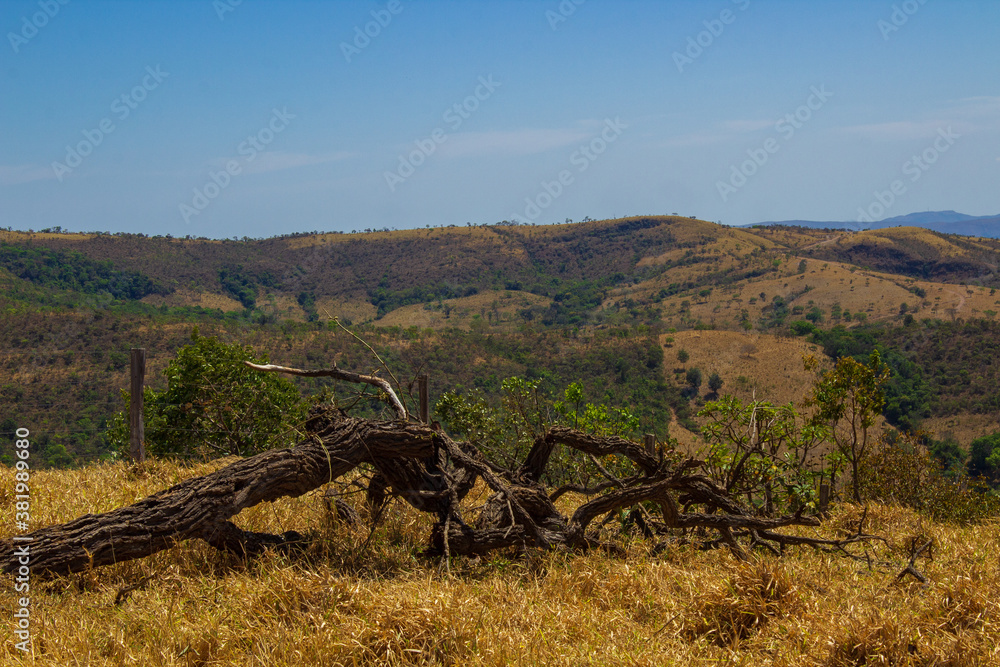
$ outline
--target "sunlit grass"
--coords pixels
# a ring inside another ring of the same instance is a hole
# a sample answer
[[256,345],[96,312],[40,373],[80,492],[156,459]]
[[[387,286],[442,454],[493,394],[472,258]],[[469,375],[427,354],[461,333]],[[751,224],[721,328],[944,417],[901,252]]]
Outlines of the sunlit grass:
[[[270,554],[246,565],[194,540],[145,559],[48,582],[32,581],[33,656],[16,652],[11,620],[16,597],[11,579],[3,579],[0,604],[3,665],[337,665],[341,664],[552,665],[999,665],[1000,533],[995,524],[961,527],[932,523],[900,507],[872,506],[865,530],[890,537],[893,551],[878,547],[875,560],[904,561],[911,536],[934,538],[933,558],[917,561],[931,583],[927,588],[909,578],[897,583],[898,566],[870,567],[863,561],[793,548],[782,558],[760,554],[741,564],[726,550],[701,551],[690,545],[671,545],[655,556],[645,541],[623,541],[630,555],[613,559],[599,553],[503,553],[480,559],[455,559],[449,576],[421,555],[431,520],[395,500],[373,534],[365,523],[349,527],[330,519],[321,492],[251,508],[235,519],[241,527],[274,532],[293,530],[313,535],[312,543],[299,555]],[[186,467],[154,461],[137,473],[120,464],[32,474],[34,525],[63,521],[125,504],[191,476],[216,470],[222,462]],[[853,530],[862,509],[843,505],[819,532],[831,536]],[[2,473],[3,534],[12,534],[13,474]],[[116,606],[117,592],[148,577],[147,581]],[[360,496],[349,497],[365,517]],[[470,506],[482,501],[482,494],[472,494]]]

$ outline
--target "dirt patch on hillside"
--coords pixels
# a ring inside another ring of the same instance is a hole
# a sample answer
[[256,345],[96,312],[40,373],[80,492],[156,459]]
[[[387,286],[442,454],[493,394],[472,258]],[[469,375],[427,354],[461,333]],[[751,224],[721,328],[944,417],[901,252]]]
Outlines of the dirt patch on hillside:
[[932,434],[937,439],[952,438],[966,448],[975,439],[1000,431],[1000,423],[996,415],[978,414],[963,412],[955,415],[922,420],[920,424],[921,428]]
[[469,330],[474,324],[490,327],[498,327],[503,330],[514,328],[522,321],[518,314],[520,310],[533,306],[547,306],[551,299],[526,292],[501,290],[480,293],[472,296],[421,304],[415,304],[395,309],[378,320],[379,326],[400,326],[405,327],[416,326],[421,328],[442,329],[452,327]]
[[166,305],[170,307],[180,307],[184,306],[199,307],[210,309],[217,309],[227,312],[242,310],[243,306],[240,302],[227,296],[205,292],[199,292],[187,289],[178,289],[166,296],[152,295],[145,297],[141,301],[154,305]]
[[322,322],[337,317],[345,324],[350,323],[357,324],[373,320],[377,314],[377,308],[368,301],[348,301],[332,298],[321,298],[316,300],[316,309]]
[[[773,335],[730,331],[687,331],[661,336],[661,341],[665,346],[664,367],[669,380],[675,380],[675,369],[696,367],[702,370],[705,381],[701,393],[707,392],[707,377],[714,372],[718,372],[724,383],[720,393],[735,395],[744,401],[754,397],[780,404],[791,402],[801,403],[815,380],[814,373],[804,370],[802,359],[806,355],[814,354],[824,367],[832,367],[832,363],[817,346],[808,343],[802,339],[781,337]],[[688,361],[682,364],[678,359],[678,352],[683,349],[690,355]]]

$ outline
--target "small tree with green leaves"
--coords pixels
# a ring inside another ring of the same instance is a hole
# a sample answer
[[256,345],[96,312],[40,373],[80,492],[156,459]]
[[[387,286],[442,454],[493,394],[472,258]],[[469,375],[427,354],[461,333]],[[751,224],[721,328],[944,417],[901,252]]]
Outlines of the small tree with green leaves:
[[723,387],[724,382],[718,372],[714,372],[710,374],[708,381],[708,386],[713,395],[714,394],[717,395],[719,390]]
[[[877,350],[872,350],[866,365],[850,357],[843,357],[838,360],[834,369],[821,375],[815,383],[807,404],[816,406],[817,410],[813,417],[813,424],[829,426],[837,451],[849,462],[852,472],[852,488],[854,500],[861,503],[861,478],[859,474],[859,467],[867,452],[872,439],[870,432],[885,403],[883,387],[889,380],[891,372],[888,366],[883,363]],[[806,357],[805,364],[807,370],[813,370],[818,366],[815,357]]]
[[[148,387],[144,388],[144,418],[146,449],[151,455],[184,457],[203,456],[250,455],[275,447],[293,443],[299,436],[296,429],[304,421],[306,406],[294,384],[279,376],[250,369],[242,362],[267,363],[267,355],[257,355],[250,346],[222,343],[214,337],[199,336],[196,328],[192,334],[192,343],[181,348],[165,370],[167,389],[158,392]],[[109,441],[121,455],[128,451],[128,413],[123,411],[112,418],[109,428]],[[122,392],[127,404],[128,392]]]
[[1000,477],[1000,432],[981,437],[972,441],[970,445],[970,452],[968,464],[968,474],[973,477],[983,477],[995,485]]
[[694,367],[687,370],[685,376],[688,386],[688,390],[692,397],[697,396],[703,381],[702,371],[698,367]]
[[[491,405],[479,391],[475,390],[466,393],[446,392],[435,405],[435,412],[453,435],[466,438],[492,460],[512,469],[518,466],[536,440],[551,426],[561,424],[596,435],[630,437],[639,429],[639,420],[627,409],[585,402],[583,385],[576,382],[569,385],[560,400],[554,400],[539,390],[539,381],[520,378],[508,378],[502,382],[502,394],[499,406]],[[626,476],[634,473],[629,462],[623,458],[607,460],[601,463],[574,450],[561,450],[553,454],[546,475],[551,483],[561,483],[571,480],[586,485],[595,476],[608,470]]]
[[435,406],[435,412],[454,435],[466,438],[491,459],[506,467],[512,467],[524,457],[534,441],[553,421],[551,401],[539,389],[540,381],[515,378],[506,378],[501,385],[502,392],[499,406],[490,403],[480,391],[474,390],[464,393],[451,391],[443,394]]
[[709,419],[702,429],[703,436],[709,445],[706,464],[714,479],[734,496],[741,496],[769,517],[782,510],[795,511],[804,506],[815,507],[814,480],[822,471],[812,469],[811,453],[828,437],[827,427],[802,420],[792,404],[776,406],[766,401],[754,401],[744,404],[731,395],[720,400],[707,403],[698,415]]

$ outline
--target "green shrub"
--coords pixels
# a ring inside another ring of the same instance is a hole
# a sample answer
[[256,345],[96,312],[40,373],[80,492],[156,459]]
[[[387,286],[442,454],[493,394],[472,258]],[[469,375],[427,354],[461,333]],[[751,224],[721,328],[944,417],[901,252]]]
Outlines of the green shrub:
[[963,474],[951,474],[911,436],[890,436],[880,439],[867,455],[859,471],[860,483],[864,501],[893,502],[914,508],[938,521],[958,523],[969,523],[1000,515],[1000,497],[984,483],[970,479]]
[[816,325],[809,321],[800,320],[791,323],[790,328],[792,333],[797,336],[801,336],[814,333],[817,329]]
[[988,436],[984,436],[973,441],[970,446],[970,454],[968,464],[969,475],[975,477],[985,477],[995,483],[1000,475],[1000,432]]
[[[192,343],[181,348],[165,370],[167,388],[159,393],[148,387],[144,389],[144,418],[146,450],[150,455],[187,457],[204,456],[249,455],[294,442],[298,425],[304,420],[306,407],[294,384],[279,375],[252,370],[242,362],[267,363],[267,356],[258,357],[250,346],[222,343],[214,337],[199,337],[195,329]],[[128,456],[129,447],[127,411],[114,415],[109,424],[108,441],[120,456]],[[129,400],[128,392],[122,392],[125,402]]]

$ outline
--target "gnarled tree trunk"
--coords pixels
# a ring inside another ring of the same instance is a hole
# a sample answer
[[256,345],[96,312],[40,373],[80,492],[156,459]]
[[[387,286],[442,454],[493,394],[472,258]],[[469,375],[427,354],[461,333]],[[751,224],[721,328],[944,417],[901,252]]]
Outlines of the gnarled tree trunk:
[[[818,525],[818,519],[797,514],[772,520],[753,515],[708,478],[695,473],[701,462],[669,463],[646,452],[642,446],[621,438],[593,436],[557,426],[538,439],[522,466],[514,470],[503,470],[486,461],[471,444],[457,442],[425,425],[400,420],[385,422],[348,418],[333,410],[313,413],[307,424],[308,436],[293,448],[268,451],[232,464],[216,472],[186,481],[128,506],[98,515],[85,515],[73,521],[0,542],[0,569],[11,574],[19,569],[19,549],[28,544],[32,572],[41,575],[61,575],[147,556],[187,539],[198,538],[220,549],[247,556],[295,538],[296,534],[272,535],[242,531],[229,520],[241,511],[258,503],[305,494],[366,463],[377,469],[376,497],[390,489],[417,509],[437,515],[437,523],[430,537],[429,555],[475,555],[514,545],[583,548],[600,543],[588,529],[595,518],[647,501],[660,505],[663,515],[661,530],[699,526],[716,529],[737,555],[743,555],[733,536],[734,530],[753,537],[754,542],[805,543],[800,538],[786,542],[776,528],[793,524]],[[631,459],[639,473],[586,491],[600,494],[576,508],[571,516],[563,516],[552,501],[568,489],[549,494],[541,480],[552,451],[562,445],[593,456],[620,455]],[[480,477],[495,493],[471,525],[461,514],[460,501]],[[704,506],[705,512],[681,513],[675,494],[683,503]]]
[[[21,537],[16,546],[29,545],[31,572],[38,574],[63,574],[148,556],[186,539],[198,538],[227,551],[253,553],[270,544],[284,542],[282,537],[242,531],[228,520],[247,507],[286,496],[297,497],[323,485],[364,463],[430,456],[434,452],[433,431],[421,425],[399,422],[376,422],[349,418],[333,419],[331,414],[314,415],[307,425],[311,435],[293,448],[268,451],[232,464],[212,474],[190,479],[135,503],[100,515],[87,514],[65,524],[43,528]],[[14,573],[19,566],[12,538],[0,541],[0,570]]]

